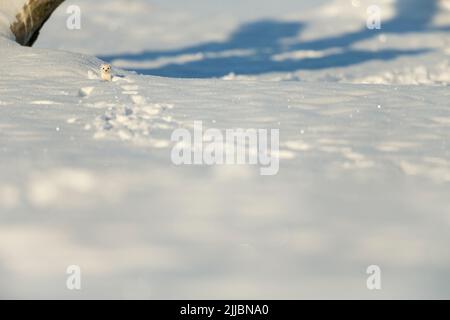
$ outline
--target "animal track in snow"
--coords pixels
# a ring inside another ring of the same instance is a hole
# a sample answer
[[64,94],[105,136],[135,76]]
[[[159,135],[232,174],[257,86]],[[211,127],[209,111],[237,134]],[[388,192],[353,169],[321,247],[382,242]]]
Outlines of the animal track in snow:
[[[95,98],[100,98],[88,103],[84,102],[83,106],[91,108],[106,110],[101,115],[96,117],[92,123],[85,123],[84,129],[94,131],[94,138],[98,139],[119,140],[129,142],[135,145],[142,146],[148,146],[156,148],[164,148],[170,146],[170,133],[165,131],[176,129],[177,123],[168,112],[174,106],[169,104],[149,103],[149,98],[139,94],[140,87],[135,84],[133,80],[125,77],[114,77],[112,87],[108,85],[99,88],[99,93]],[[79,90],[79,96],[83,98],[90,96],[97,87],[84,87]],[[79,123],[77,118],[66,120],[71,124]],[[111,99],[101,99],[105,94],[111,97]],[[121,94],[117,95],[115,88],[120,90]]]
[[136,105],[144,105],[146,102],[146,98],[142,96],[138,95],[135,95],[131,96],[131,98],[132,102]]
[[94,87],[82,87],[84,88],[80,88],[78,95],[81,97],[86,97],[91,95],[94,90]]
[[119,139],[123,141],[128,141],[140,146],[150,146],[158,148],[168,147],[169,143],[169,139],[159,139],[151,135],[152,130],[168,130],[174,128],[171,116],[165,117],[160,114],[168,109],[163,105],[157,104],[150,104],[143,106],[117,106],[109,109],[102,115],[96,118],[93,124],[95,132],[94,139]]

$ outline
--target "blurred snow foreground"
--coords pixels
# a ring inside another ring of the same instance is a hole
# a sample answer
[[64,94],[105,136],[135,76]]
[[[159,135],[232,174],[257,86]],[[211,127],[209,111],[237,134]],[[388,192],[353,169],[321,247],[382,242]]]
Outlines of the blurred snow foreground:
[[[448,244],[450,240],[450,164],[449,151],[450,121],[448,77],[448,29],[441,22],[448,22],[448,12],[439,8],[431,19],[428,11],[413,6],[445,2],[415,1],[409,15],[420,30],[409,29],[411,20],[395,15],[405,2],[379,1],[392,23],[385,23],[385,32],[371,38],[362,30],[353,13],[366,2],[330,1],[308,14],[319,22],[311,25],[300,42],[294,32],[284,41],[286,50],[276,41],[263,41],[241,48],[258,31],[262,24],[233,33],[231,40],[145,54],[140,60],[135,54],[100,52],[107,60],[142,73],[165,75],[158,77],[115,69],[113,82],[100,81],[98,71],[102,61],[92,56],[50,49],[23,47],[13,42],[4,27],[0,43],[0,298],[393,298],[450,298]],[[191,130],[195,121],[202,121],[204,128],[280,129],[279,172],[276,176],[260,176],[258,167],[249,165],[177,166],[171,161],[172,133],[179,128]],[[373,264],[382,268],[382,291],[371,291],[366,288],[366,268]],[[66,269],[73,264],[82,268],[82,291],[71,291],[66,288]],[[350,22],[346,32],[335,18],[337,12]],[[289,15],[289,19],[303,22],[307,13]],[[86,9],[105,2],[80,1]],[[197,62],[185,58],[195,52],[203,54]],[[119,1],[111,1],[109,14],[119,7]],[[326,20],[332,31],[319,28]],[[0,6],[0,21],[4,21],[4,6]],[[206,79],[182,79],[197,74]],[[137,6],[146,6],[146,1],[132,1]],[[215,19],[198,21],[203,27]],[[268,55],[267,47],[272,48],[275,55]],[[54,19],[64,15],[64,8]]]

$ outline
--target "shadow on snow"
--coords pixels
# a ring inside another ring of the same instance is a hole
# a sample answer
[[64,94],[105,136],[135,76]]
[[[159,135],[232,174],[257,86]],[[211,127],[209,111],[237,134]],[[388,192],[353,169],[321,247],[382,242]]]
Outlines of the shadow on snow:
[[[287,43],[283,40],[296,37],[301,33],[304,27],[304,23],[265,20],[244,24],[224,42],[210,42],[176,50],[158,51],[149,51],[137,54],[123,54],[99,57],[107,61],[122,60],[140,63],[157,59],[169,59],[167,64],[151,68],[140,67],[132,69],[140,73],[167,77],[190,78],[200,78],[221,77],[233,72],[240,75],[255,75],[273,72],[291,72],[299,70],[308,70],[348,66],[373,60],[388,60],[407,55],[416,55],[429,51],[425,49],[408,50],[386,49],[375,51],[358,50],[351,48],[353,44],[376,37],[381,33],[386,34],[399,34],[432,31],[447,31],[448,27],[440,29],[429,27],[432,20],[438,9],[438,0],[397,0],[396,9],[397,14],[394,18],[383,23],[381,30],[370,30],[365,27],[358,31],[337,36],[299,43]],[[308,57],[297,59],[273,59],[274,56],[300,50],[326,50],[333,49],[332,54],[316,57]],[[186,55],[197,56],[197,59],[181,62],[170,62],[170,58],[180,57]]]

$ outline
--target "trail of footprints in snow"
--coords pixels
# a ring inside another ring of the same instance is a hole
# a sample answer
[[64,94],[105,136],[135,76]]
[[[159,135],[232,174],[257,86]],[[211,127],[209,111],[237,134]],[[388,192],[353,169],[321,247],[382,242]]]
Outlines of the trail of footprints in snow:
[[[139,94],[139,86],[135,84],[133,80],[127,79],[128,84],[119,86],[123,95],[129,96],[130,104],[113,104],[103,103],[103,107],[107,107],[105,113],[97,117],[92,124],[87,126],[88,129],[94,128],[94,139],[119,139],[123,141],[127,141],[140,146],[149,146],[159,148],[164,148],[169,146],[170,142],[170,133],[164,134],[164,130],[173,130],[177,122],[166,112],[174,107],[170,104],[150,103],[147,98]],[[87,97],[92,93],[93,89],[89,87],[80,89],[80,97]]]

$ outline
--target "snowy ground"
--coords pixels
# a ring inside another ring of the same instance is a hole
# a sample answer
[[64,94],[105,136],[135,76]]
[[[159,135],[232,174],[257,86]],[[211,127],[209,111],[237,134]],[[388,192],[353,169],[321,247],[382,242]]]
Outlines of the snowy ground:
[[[444,1],[226,1],[143,1],[78,1],[68,1],[48,24],[34,49],[23,48],[0,38],[0,298],[376,298],[449,298],[450,188],[450,89],[450,14]],[[206,128],[280,128],[280,170],[277,176],[261,176],[255,166],[175,166],[170,160],[172,130],[191,127],[195,120],[202,120]],[[376,2],[383,10],[383,30],[375,31],[365,29],[366,7]],[[66,8],[73,3],[82,6],[82,30],[65,30]],[[74,264],[82,267],[82,291],[69,291],[66,287],[66,267]],[[382,291],[369,291],[366,287],[366,267],[375,264],[382,268]],[[97,71],[101,62],[92,55],[114,63],[120,76],[110,83],[99,81]]]

